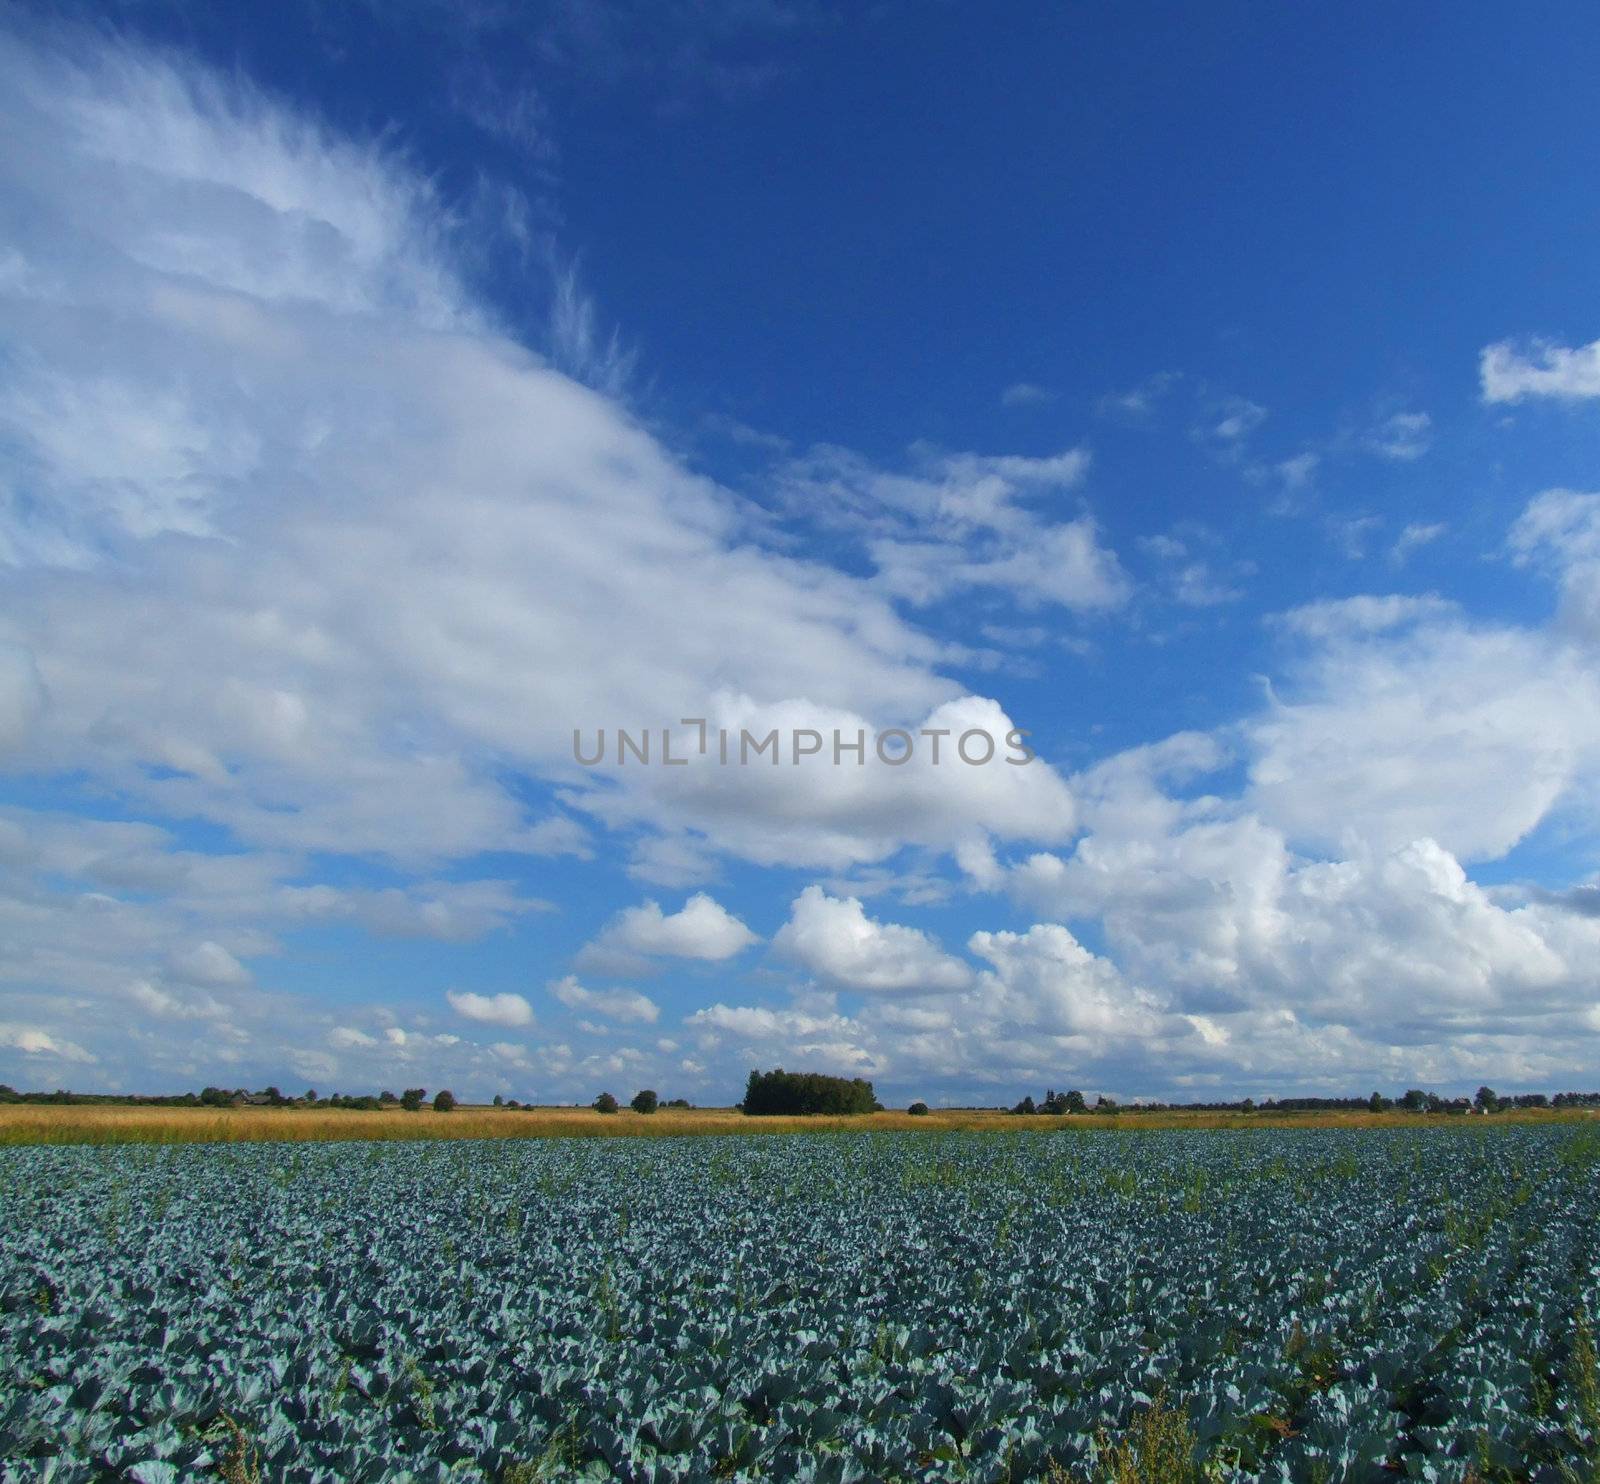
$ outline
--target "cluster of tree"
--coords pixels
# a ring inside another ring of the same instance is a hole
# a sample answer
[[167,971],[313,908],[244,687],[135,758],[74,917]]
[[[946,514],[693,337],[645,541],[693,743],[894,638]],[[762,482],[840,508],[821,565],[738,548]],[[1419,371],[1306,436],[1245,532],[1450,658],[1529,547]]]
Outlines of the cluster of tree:
[[[637,1092],[629,1102],[629,1107],[636,1113],[647,1115],[655,1113],[659,1107],[687,1109],[693,1106],[687,1099],[675,1098],[662,1103],[655,1090],[645,1089]],[[620,1104],[610,1092],[602,1092],[591,1105],[598,1112],[609,1114],[619,1112]]]
[[1081,1091],[1076,1090],[1060,1093],[1050,1088],[1042,1103],[1036,1104],[1031,1095],[1027,1095],[1011,1109],[1012,1114],[1025,1115],[1039,1114],[1053,1116],[1094,1112],[1100,1114],[1115,1114],[1120,1110],[1116,1102],[1102,1095],[1098,1096],[1092,1110]]
[[815,1073],[789,1073],[780,1068],[766,1074],[754,1069],[750,1073],[744,1098],[739,1107],[745,1115],[760,1116],[830,1114],[864,1114],[882,1110],[870,1082],[860,1078],[847,1079]]

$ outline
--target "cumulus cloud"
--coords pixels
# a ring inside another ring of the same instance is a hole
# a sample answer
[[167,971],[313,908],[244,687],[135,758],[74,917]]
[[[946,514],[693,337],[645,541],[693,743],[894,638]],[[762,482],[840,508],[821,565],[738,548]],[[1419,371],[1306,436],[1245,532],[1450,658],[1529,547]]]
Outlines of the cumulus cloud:
[[1460,1076],[1472,1063],[1463,1038],[1478,1038],[1483,1056],[1551,1063],[1560,1053],[1534,1043],[1558,1026],[1569,1029],[1600,988],[1591,954],[1600,926],[1561,905],[1532,901],[1503,905],[1470,879],[1455,854],[1426,836],[1390,848],[1355,840],[1351,853],[1330,858],[1303,854],[1245,799],[1178,798],[1165,778],[1173,759],[1148,752],[1105,765],[1083,783],[1088,832],[1068,857],[1040,853],[1015,868],[1008,885],[1034,910],[1099,918],[1127,973],[1164,987],[1180,1013],[1202,1016],[1226,1037],[1232,1054],[1270,1063],[1260,1044],[1264,1015],[1292,1015],[1273,1035],[1291,1046],[1306,1028],[1338,1028],[1339,1068],[1417,1065],[1420,1058]]
[[830,897],[820,886],[808,886],[794,901],[789,919],[772,940],[777,951],[833,985],[868,992],[909,991],[936,993],[961,989],[972,981],[971,967],[944,952],[928,934],[907,926],[869,919],[860,899]]
[[534,1019],[532,1007],[524,997],[516,993],[506,992],[488,995],[450,990],[446,992],[446,999],[454,1011],[465,1018],[484,1023],[510,1027],[531,1025]]
[[666,915],[654,900],[623,910],[602,933],[598,946],[638,955],[657,955],[717,962],[727,960],[760,939],[746,925],[704,892],[691,896],[680,911]]
[[1245,724],[1251,750],[1249,800],[1297,842],[1343,852],[1358,848],[1393,849],[1427,837],[1464,859],[1496,858],[1528,835],[1600,760],[1600,684],[1589,661],[1551,637],[1532,630],[1472,626],[1436,599],[1363,598],[1302,609],[1290,622],[1319,640],[1299,661],[1290,692],[1276,693],[1269,711]]

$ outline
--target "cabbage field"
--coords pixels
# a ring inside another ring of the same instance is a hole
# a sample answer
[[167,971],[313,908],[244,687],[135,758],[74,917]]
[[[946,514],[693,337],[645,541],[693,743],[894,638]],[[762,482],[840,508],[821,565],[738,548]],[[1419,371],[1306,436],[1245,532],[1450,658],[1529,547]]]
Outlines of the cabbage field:
[[1600,1150],[1584,1126],[1492,1126],[1431,1129],[1198,1132],[847,1133],[739,1138],[5,1149],[0,1157],[0,1480],[397,1481],[1099,1479],[1155,1447],[1151,1408],[1208,1479],[1596,1479],[1600,1399],[1589,1319],[1600,1301]]

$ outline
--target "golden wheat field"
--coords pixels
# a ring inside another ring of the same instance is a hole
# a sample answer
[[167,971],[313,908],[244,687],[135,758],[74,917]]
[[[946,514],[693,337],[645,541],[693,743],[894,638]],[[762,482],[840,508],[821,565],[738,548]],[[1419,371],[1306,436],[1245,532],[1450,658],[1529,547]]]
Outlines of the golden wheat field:
[[1017,1117],[999,1110],[937,1109],[922,1117],[896,1111],[854,1116],[747,1117],[734,1108],[664,1109],[647,1116],[625,1110],[605,1115],[588,1108],[544,1107],[511,1110],[462,1105],[452,1112],[253,1107],[217,1108],[12,1104],[0,1106],[0,1145],[531,1138],[574,1137],[664,1137],[842,1131],[975,1131],[1022,1134],[1060,1129],[1142,1131],[1159,1129],[1296,1128],[1345,1128],[1571,1122],[1600,1117],[1595,1111],[1517,1110],[1488,1119],[1390,1112],[1238,1113],[1172,1110],[1099,1115]]

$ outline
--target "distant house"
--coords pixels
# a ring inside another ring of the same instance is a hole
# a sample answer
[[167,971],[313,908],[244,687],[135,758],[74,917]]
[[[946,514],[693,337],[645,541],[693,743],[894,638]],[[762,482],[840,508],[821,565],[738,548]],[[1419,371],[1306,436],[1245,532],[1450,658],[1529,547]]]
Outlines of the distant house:
[[269,1094],[262,1092],[248,1093],[241,1097],[233,1099],[235,1106],[270,1106],[275,1101]]

